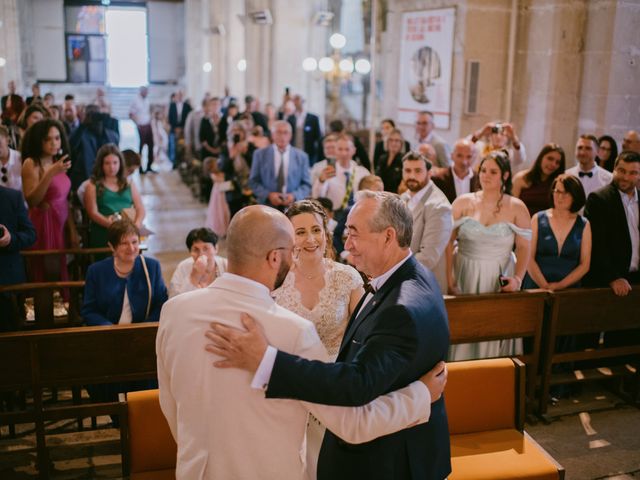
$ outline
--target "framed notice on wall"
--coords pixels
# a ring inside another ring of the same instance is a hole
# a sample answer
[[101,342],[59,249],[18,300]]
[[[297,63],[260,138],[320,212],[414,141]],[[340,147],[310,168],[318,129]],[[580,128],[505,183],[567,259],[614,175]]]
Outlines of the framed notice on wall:
[[455,8],[440,9],[405,13],[402,18],[402,28],[398,101],[398,112],[397,117],[400,123],[411,124],[415,122],[416,111],[430,110],[434,115],[435,127],[442,129],[450,128],[451,106],[451,90],[455,12]]

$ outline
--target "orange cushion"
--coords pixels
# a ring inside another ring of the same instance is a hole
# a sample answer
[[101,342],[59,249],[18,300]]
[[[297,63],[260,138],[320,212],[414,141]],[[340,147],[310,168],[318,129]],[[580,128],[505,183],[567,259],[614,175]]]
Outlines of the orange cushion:
[[493,431],[456,435],[451,436],[452,472],[448,480],[515,480],[520,479],[543,480],[556,480],[560,478],[556,465],[548,459],[540,448],[515,429]]
[[176,464],[177,447],[165,418],[160,407],[158,390],[148,390],[150,391],[129,392],[127,396],[131,450],[131,473],[146,472],[169,469],[173,474]]
[[138,473],[132,474],[129,478],[132,480],[175,480],[175,469],[170,469],[168,470],[161,470]]
[[499,358],[447,363],[448,379],[445,391],[445,400],[449,424],[450,434],[470,433],[499,429],[515,428],[515,407],[516,403],[515,368],[513,361],[507,358]]

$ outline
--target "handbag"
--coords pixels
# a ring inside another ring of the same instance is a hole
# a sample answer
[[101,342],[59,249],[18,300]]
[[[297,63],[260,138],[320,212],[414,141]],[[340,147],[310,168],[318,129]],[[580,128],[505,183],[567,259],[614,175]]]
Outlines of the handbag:
[[150,278],[148,270],[144,256],[140,254],[140,257],[147,284],[148,288],[148,299],[145,318],[143,319],[146,321],[149,315],[151,306],[152,298],[152,291]]

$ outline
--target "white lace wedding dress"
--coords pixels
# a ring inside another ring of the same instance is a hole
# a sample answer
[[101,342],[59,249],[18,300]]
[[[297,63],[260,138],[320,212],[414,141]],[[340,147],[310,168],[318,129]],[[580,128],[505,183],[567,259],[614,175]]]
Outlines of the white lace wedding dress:
[[[300,292],[295,288],[295,269],[290,271],[281,287],[273,292],[274,298],[278,304],[313,322],[331,360],[335,360],[350,316],[349,307],[352,291],[363,284],[362,278],[354,268],[333,261],[329,259],[324,259],[325,272],[324,279],[326,284],[320,292],[317,304],[310,310],[302,304]],[[311,478],[316,478],[317,462],[325,428],[315,417],[309,415],[306,450],[307,470]]]

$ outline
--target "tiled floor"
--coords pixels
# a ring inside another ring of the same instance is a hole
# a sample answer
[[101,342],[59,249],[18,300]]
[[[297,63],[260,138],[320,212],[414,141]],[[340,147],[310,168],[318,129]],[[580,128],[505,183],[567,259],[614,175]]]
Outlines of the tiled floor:
[[[640,479],[640,410],[625,404],[605,390],[585,389],[577,398],[562,401],[548,412],[556,417],[550,425],[542,422],[527,425],[527,431],[565,467],[567,480],[626,479]],[[165,172],[136,176],[147,210],[146,226],[156,233],[148,239],[148,253],[161,261],[164,278],[168,281],[177,263],[187,256],[185,241],[188,230],[203,225],[206,207],[195,200],[176,172],[166,171],[169,166],[161,164],[157,167]],[[94,431],[78,432],[74,421],[58,422],[49,426],[47,441],[50,447],[55,479],[120,479],[119,432],[109,426],[109,418],[99,418],[100,429]],[[17,438],[8,438],[7,427],[0,428],[0,479],[36,479],[35,462],[35,437],[31,425],[22,426]],[[580,413],[595,408],[605,409],[586,414]]]

